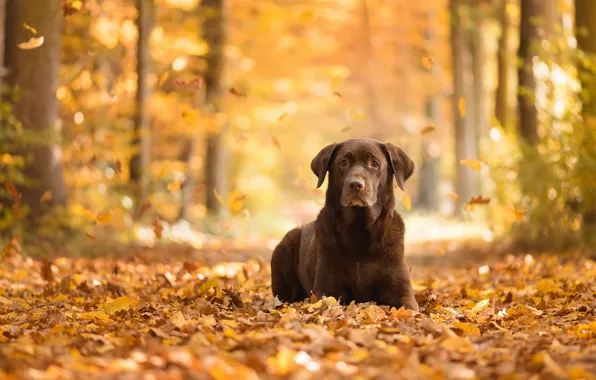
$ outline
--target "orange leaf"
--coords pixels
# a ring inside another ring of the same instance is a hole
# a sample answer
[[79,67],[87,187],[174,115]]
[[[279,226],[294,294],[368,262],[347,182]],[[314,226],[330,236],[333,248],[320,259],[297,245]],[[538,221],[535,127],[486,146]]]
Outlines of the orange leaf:
[[281,149],[281,146],[277,138],[273,135],[271,135],[271,140],[274,145],[278,148]]
[[342,96],[342,94],[337,91],[335,91],[331,94],[334,96],[341,98]]
[[408,212],[411,209],[412,205],[411,199],[408,195],[404,193],[404,194],[402,198],[402,203]]
[[429,56],[423,56],[421,61],[423,68],[429,71],[432,70],[434,64],[434,60]]
[[146,211],[152,207],[151,203],[149,202],[147,202],[141,206],[137,215],[140,218]]
[[288,115],[288,113],[286,112],[284,112],[279,116],[278,121],[279,122],[286,118]]
[[468,159],[466,160],[462,160],[461,159],[460,164],[471,167],[475,172],[479,172],[481,170],[482,166],[482,162],[477,160],[472,160]]
[[160,239],[162,238],[163,229],[164,229],[158,217],[155,217],[153,222],[153,226],[154,232],[157,238]]
[[426,126],[420,130],[420,134],[423,135],[430,133],[436,130],[436,128],[432,126]]
[[448,192],[446,195],[446,196],[451,198],[455,200],[458,200],[460,198],[458,194],[454,192]]
[[464,96],[460,96],[460,97],[458,100],[458,109],[461,117],[464,118],[466,113],[466,103],[464,98],[462,97]]
[[52,198],[52,192],[48,190],[49,191],[44,192],[44,193],[40,199],[40,201],[38,202],[42,203],[51,202]]

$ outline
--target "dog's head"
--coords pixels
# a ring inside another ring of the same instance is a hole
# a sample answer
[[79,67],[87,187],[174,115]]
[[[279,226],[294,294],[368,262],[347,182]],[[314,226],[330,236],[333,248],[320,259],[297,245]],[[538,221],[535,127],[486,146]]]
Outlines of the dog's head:
[[400,189],[404,190],[405,181],[411,176],[414,170],[414,163],[403,150],[390,143],[384,144],[378,141],[370,139],[352,139],[339,143],[334,143],[323,148],[311,162],[311,169],[318,178],[317,188],[321,186],[325,178],[327,172],[329,172],[329,190],[339,195],[341,207],[370,207],[376,204],[380,194],[392,193],[392,180],[395,179]]

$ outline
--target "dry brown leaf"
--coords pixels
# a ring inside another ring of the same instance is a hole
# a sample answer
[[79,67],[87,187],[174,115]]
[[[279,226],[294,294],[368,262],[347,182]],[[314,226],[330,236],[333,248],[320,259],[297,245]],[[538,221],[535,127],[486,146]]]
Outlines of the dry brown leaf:
[[164,228],[161,223],[161,222],[158,217],[155,217],[153,221],[153,229],[155,234],[158,239],[161,239]]
[[23,50],[29,50],[37,48],[43,45],[44,41],[44,36],[39,36],[41,37],[33,37],[29,40],[26,42],[20,43],[16,46]]
[[49,190],[45,192],[44,193],[40,199],[39,203],[48,203],[52,201],[52,192]]
[[437,129],[433,126],[428,125],[430,126],[425,126],[425,127],[421,129],[419,133],[422,135],[425,135],[435,131]]

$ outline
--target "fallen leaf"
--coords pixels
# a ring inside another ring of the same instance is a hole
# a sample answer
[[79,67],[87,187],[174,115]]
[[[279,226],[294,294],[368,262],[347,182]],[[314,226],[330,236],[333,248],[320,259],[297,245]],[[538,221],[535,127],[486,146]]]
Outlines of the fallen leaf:
[[48,282],[53,282],[54,276],[53,277],[52,266],[52,262],[44,258],[42,262],[41,274],[43,279]]
[[161,223],[158,217],[155,217],[153,221],[153,229],[155,234],[158,239],[161,239],[164,228]]
[[309,23],[313,21],[314,19],[314,12],[311,10],[308,10],[301,12],[298,17],[299,22],[304,23]]
[[474,317],[479,313],[484,310],[489,306],[489,301],[488,299],[484,299],[486,300],[479,301],[473,308],[470,312],[469,316]]
[[32,37],[29,41],[18,44],[17,45],[20,49],[25,50],[29,50],[37,48],[43,45],[44,41],[44,36],[39,36],[41,37]]
[[472,336],[480,336],[481,334],[480,330],[476,324],[471,323],[459,322],[454,322],[453,326],[461,330],[466,334]]
[[170,322],[179,329],[183,328],[186,324],[186,320],[184,316],[181,311],[177,311],[177,312],[173,314],[170,318]]
[[126,311],[135,306],[140,302],[132,297],[126,296],[116,298],[113,302],[104,303],[102,307],[102,312],[107,314],[112,315],[120,311]]
[[101,224],[106,224],[110,223],[113,217],[114,213],[111,209],[109,209],[99,213],[98,214],[95,219],[96,223]]

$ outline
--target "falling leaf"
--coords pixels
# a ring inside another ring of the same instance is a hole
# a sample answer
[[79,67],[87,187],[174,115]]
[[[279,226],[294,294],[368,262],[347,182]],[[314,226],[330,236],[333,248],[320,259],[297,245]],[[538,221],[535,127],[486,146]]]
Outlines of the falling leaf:
[[170,73],[171,72],[167,71],[163,74],[162,74],[160,78],[158,83],[158,87],[162,87],[165,82],[166,82],[169,77]]
[[30,31],[34,34],[37,34],[37,30],[29,25],[25,23],[23,23],[24,28]]
[[17,190],[13,183],[10,182],[6,182],[5,185],[6,190],[7,190],[15,202],[19,201],[20,197],[20,195]]
[[222,206],[226,204],[225,203],[223,199],[219,193],[218,193],[217,189],[214,188],[213,191],[213,193],[216,199]]
[[423,135],[430,133],[435,131],[437,129],[434,127],[429,125],[425,127],[420,130],[420,134]]
[[155,217],[153,221],[153,229],[155,234],[158,239],[161,239],[164,228],[161,223],[158,217]]
[[112,220],[114,213],[112,210],[108,210],[98,213],[98,214],[95,219],[96,223],[101,224],[108,224]]
[[481,170],[482,166],[482,162],[478,160],[466,159],[467,160],[462,160],[461,159],[460,164],[471,167],[475,172],[479,172]]
[[46,259],[43,259],[42,263],[41,274],[43,279],[48,282],[53,282],[54,277],[53,275],[52,266],[52,262]]
[[246,93],[244,93],[233,87],[231,88],[230,88],[229,92],[233,95],[240,97],[246,97]]
[[421,60],[421,61],[423,68],[429,71],[432,70],[434,64],[434,60],[429,56],[423,56]]
[[406,194],[404,192],[402,199],[401,198],[402,203],[407,211],[409,211],[410,210],[412,206],[410,197]]
[[281,146],[277,138],[273,135],[271,135],[271,140],[274,145],[279,149],[281,149]]
[[167,188],[169,191],[176,192],[180,191],[182,183],[182,179],[178,179],[168,183]]
[[365,115],[363,111],[357,108],[352,108],[354,109],[351,109],[349,114],[352,119],[355,120],[361,121],[365,119]]
[[96,238],[95,236],[88,232],[85,233],[87,237],[91,240],[95,240]]
[[314,19],[314,12],[311,10],[308,10],[301,12],[298,17],[299,22],[304,23],[309,23],[313,21]]
[[231,213],[234,214],[238,212],[242,209],[245,198],[246,200],[246,195],[241,193],[237,190],[233,190],[228,197],[227,201],[227,205],[230,210]]
[[277,121],[279,122],[285,119],[288,115],[288,113],[287,112],[283,112],[279,117]]
[[14,238],[9,241],[9,243],[5,245],[0,253],[0,263],[5,257],[20,253],[21,251],[21,246],[17,239],[15,238]]
[[20,49],[25,50],[29,50],[37,48],[43,45],[44,41],[44,36],[39,36],[41,37],[32,37],[29,41],[18,44],[17,45]]
[[460,198],[458,194],[454,192],[448,192],[446,195],[446,196],[451,198],[455,200],[458,200]]
[[340,98],[344,97],[342,95],[342,94],[337,91],[333,91],[332,95]]
[[246,220],[250,220],[250,213],[248,209],[244,209],[244,211],[243,212],[246,218]]
[[508,208],[514,215],[516,220],[519,221],[523,221],[526,210],[518,210],[511,206],[508,206]]
[[61,5],[63,12],[64,16],[67,17],[76,13],[80,11],[82,7],[82,2],[79,0],[63,0],[61,1]]
[[140,208],[138,212],[137,217],[140,218],[142,217],[144,213],[152,207],[152,204],[149,202],[145,202]]
[[52,192],[49,190],[45,192],[44,193],[40,199],[40,203],[47,203],[52,201]]
[[489,165],[486,155],[485,156],[482,152],[479,157],[481,161],[487,166],[489,166]]
[[120,160],[118,160],[116,161],[115,170],[117,174],[121,174],[122,172],[122,165]]
[[343,133],[348,131],[352,129],[352,127],[350,126],[348,126],[343,128],[339,131]]
[[478,196],[476,197],[472,197],[468,203],[466,205],[466,209],[469,213],[470,212],[474,211],[476,205],[486,205],[490,203],[491,199],[492,198],[483,198],[482,196]]
[[460,96],[459,100],[458,98],[458,107],[459,113],[461,118],[464,118],[466,113],[466,104],[465,100],[463,96]]

